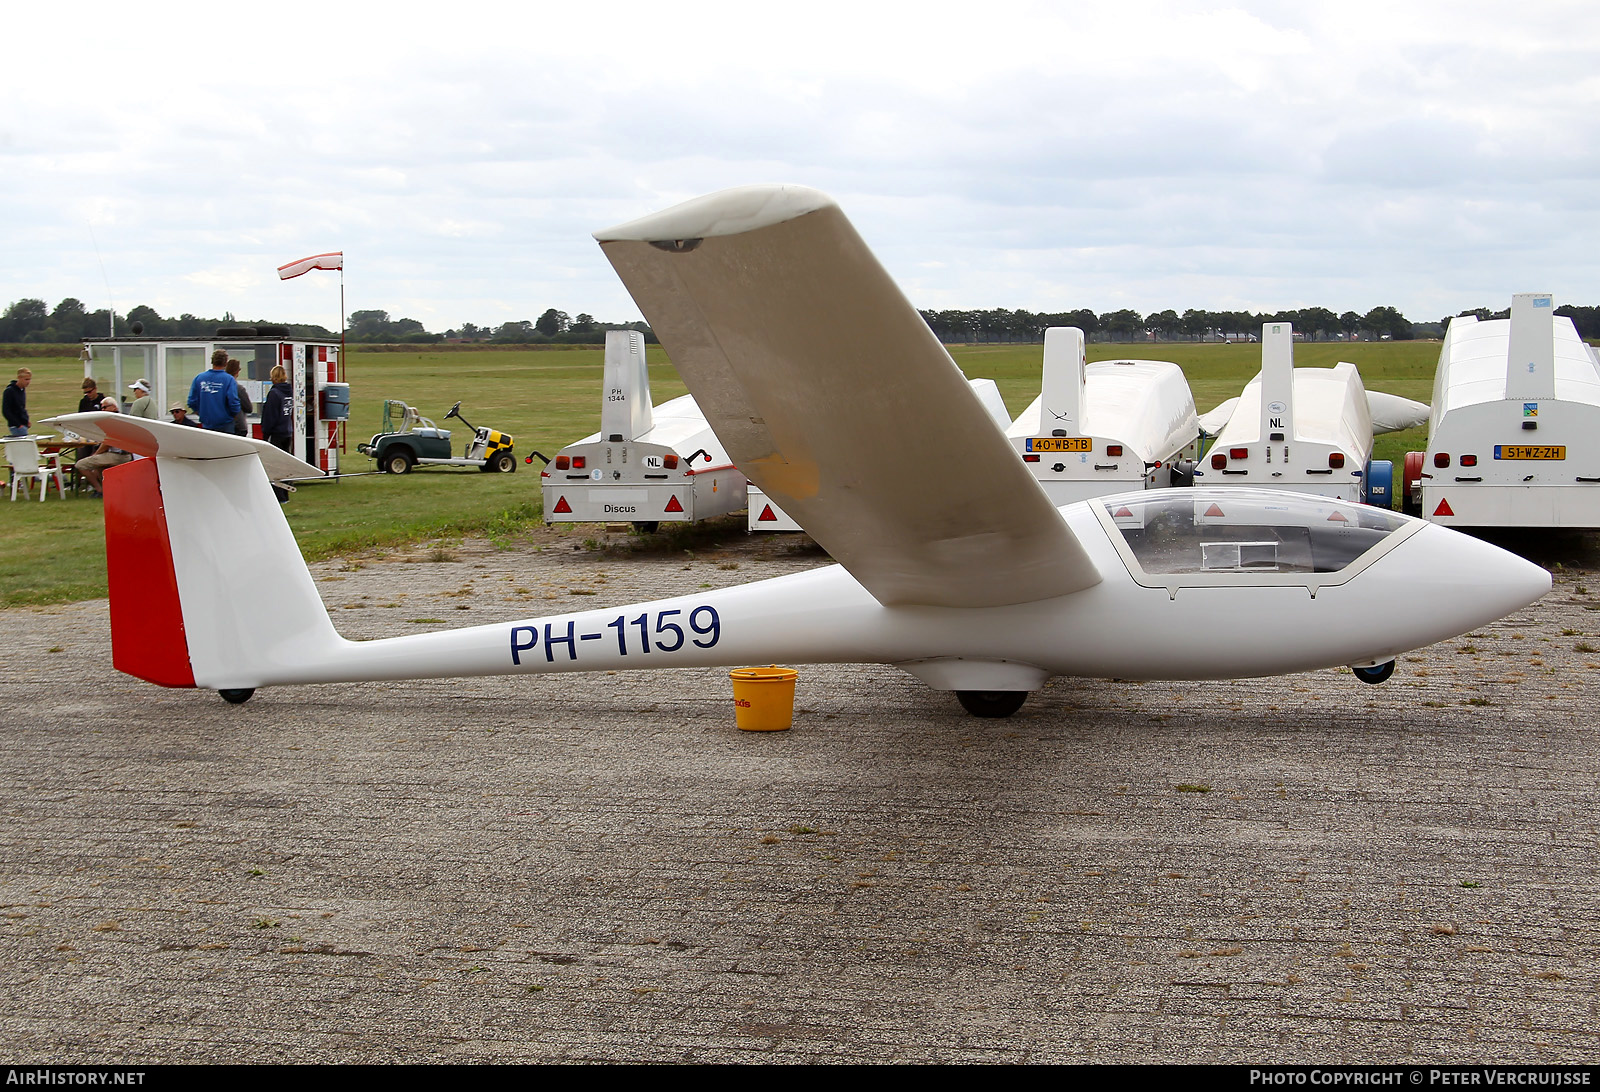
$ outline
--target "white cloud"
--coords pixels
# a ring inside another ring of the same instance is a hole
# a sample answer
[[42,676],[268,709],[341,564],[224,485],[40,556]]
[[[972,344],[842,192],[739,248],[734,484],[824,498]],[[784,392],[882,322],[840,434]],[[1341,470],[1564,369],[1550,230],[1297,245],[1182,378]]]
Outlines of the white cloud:
[[[248,12],[159,3],[130,20],[122,7],[87,5],[70,64],[53,51],[22,50],[0,74],[0,216],[5,226],[0,298],[77,296],[102,306],[101,258],[118,307],[330,321],[328,278],[276,283],[276,264],[327,248],[347,251],[350,306],[414,315],[432,327],[534,317],[547,306],[621,320],[637,315],[588,233],[702,192],[754,181],[801,181],[833,192],[920,307],[1273,308],[1312,303],[1359,311],[1384,302],[1424,319],[1535,287],[1575,302],[1600,303],[1600,279],[1586,253],[1600,210],[1591,182],[1600,166],[1599,76],[1592,74],[1600,17],[1581,5],[1330,3],[1193,5],[1137,0],[1119,5],[818,3],[770,10],[743,4],[606,4],[514,11],[474,2],[369,9],[288,2],[265,21]],[[15,15],[14,41],[55,40],[59,17],[34,7]]]

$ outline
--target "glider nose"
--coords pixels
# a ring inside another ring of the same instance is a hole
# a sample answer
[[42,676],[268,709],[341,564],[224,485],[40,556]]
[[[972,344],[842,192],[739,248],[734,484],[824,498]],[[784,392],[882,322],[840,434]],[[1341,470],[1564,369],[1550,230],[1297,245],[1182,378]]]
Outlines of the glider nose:
[[1429,544],[1436,582],[1459,586],[1463,603],[1470,602],[1475,613],[1482,612],[1483,617],[1472,624],[1477,625],[1503,617],[1535,602],[1551,589],[1551,574],[1543,568],[1507,550],[1466,534],[1430,523],[1418,537]]

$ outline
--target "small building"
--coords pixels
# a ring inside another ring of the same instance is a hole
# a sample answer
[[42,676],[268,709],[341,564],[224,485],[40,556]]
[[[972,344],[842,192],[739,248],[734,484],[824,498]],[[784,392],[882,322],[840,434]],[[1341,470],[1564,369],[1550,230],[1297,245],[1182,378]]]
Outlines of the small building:
[[102,390],[115,390],[125,410],[132,402],[128,385],[141,378],[146,379],[166,421],[168,407],[175,402],[186,402],[193,378],[210,367],[211,353],[222,348],[241,363],[239,383],[249,395],[255,410],[248,418],[253,437],[261,438],[260,409],[271,387],[270,372],[274,364],[283,364],[293,388],[294,456],[330,474],[338,471],[340,452],[345,451],[349,396],[339,341],[291,337],[283,326],[224,327],[212,336],[124,336],[84,340],[85,376],[95,376]]

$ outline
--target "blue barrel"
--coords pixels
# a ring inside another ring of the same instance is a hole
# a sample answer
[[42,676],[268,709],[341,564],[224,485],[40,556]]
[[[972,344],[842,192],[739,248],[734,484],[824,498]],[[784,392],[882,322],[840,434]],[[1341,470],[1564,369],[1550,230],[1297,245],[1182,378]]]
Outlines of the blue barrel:
[[1375,460],[1368,463],[1364,481],[1363,502],[1376,507],[1388,509],[1393,507],[1393,463],[1386,460]]
[[349,415],[350,388],[348,383],[327,383],[321,391],[321,411],[320,416],[322,420],[347,420]]

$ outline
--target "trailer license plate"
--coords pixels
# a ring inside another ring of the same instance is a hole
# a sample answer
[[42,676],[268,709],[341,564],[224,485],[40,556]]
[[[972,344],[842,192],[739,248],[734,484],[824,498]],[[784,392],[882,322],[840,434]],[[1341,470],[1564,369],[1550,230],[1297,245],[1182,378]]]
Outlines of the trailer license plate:
[[1566,445],[1544,446],[1513,445],[1496,445],[1494,458],[1498,460],[1566,460]]
[[1027,452],[1090,452],[1092,448],[1092,439],[1087,437],[1055,437],[1051,438],[1029,438],[1027,442]]

